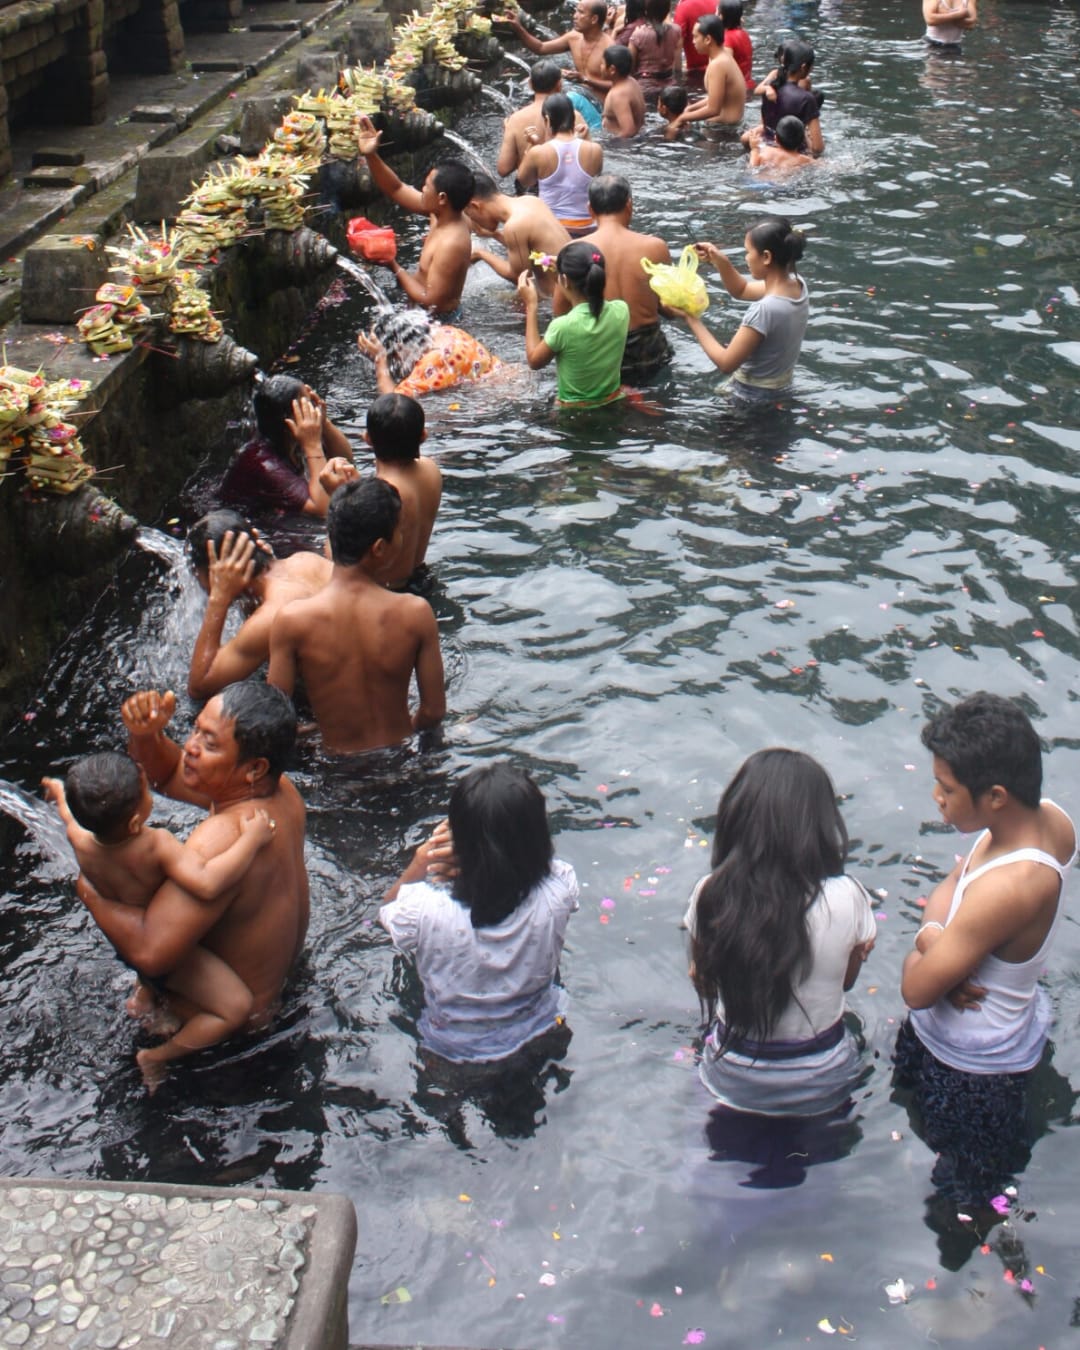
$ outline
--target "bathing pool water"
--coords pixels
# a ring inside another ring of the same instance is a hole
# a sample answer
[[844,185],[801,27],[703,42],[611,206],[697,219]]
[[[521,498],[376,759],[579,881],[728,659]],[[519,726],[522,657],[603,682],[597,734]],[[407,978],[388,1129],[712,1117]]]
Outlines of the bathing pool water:
[[[931,1156],[890,1091],[888,1058],[902,1010],[897,979],[927,891],[968,843],[940,826],[918,729],[933,708],[982,686],[1022,700],[1046,741],[1047,790],[1078,812],[1076,584],[1078,311],[1075,206],[1078,10],[1063,0],[985,0],[962,57],[926,53],[916,5],[760,0],[746,15],[762,73],[778,37],[793,28],[816,44],[827,158],[782,186],[753,179],[731,144],[641,142],[606,152],[635,187],[636,224],[677,246],[705,237],[733,250],[763,212],[780,209],[806,230],[811,321],[791,405],[751,417],[725,408],[716,373],[685,329],[670,325],[677,359],[636,404],[564,416],[552,411],[553,372],[525,372],[428,400],[429,447],[442,461],[447,492],[431,550],[451,707],[442,744],[332,766],[305,748],[295,776],[309,806],[313,915],[308,951],[273,1033],[182,1065],[153,1100],[140,1089],[122,999],[127,978],[74,900],[64,867],[33,834],[5,821],[0,1166],[4,1173],[338,1189],[356,1201],[361,1227],[349,1302],[353,1341],[523,1347],[736,1346],[854,1337],[879,1349],[970,1340],[1001,1350],[1066,1345],[1078,1321],[1075,1232],[1080,1215],[1074,1083],[1080,1086],[1080,934],[1067,916],[1047,976],[1058,1020],[1053,1053],[1033,1081],[1034,1152],[1006,1221],[988,1230],[931,1201]],[[874,892],[880,941],[850,1001],[866,1041],[865,1070],[848,1117],[812,1131],[710,1146],[694,1058],[700,1029],[679,925],[689,887],[706,867],[709,821],[721,787],[748,752],[778,742],[806,749],[831,770],[853,841],[851,869]],[[574,1039],[560,1062],[495,1086],[435,1082],[418,1065],[418,985],[374,922],[380,893],[443,810],[454,778],[474,762],[507,753],[529,769],[547,792],[560,854],[574,863],[584,887],[562,962]],[[0,776],[31,794],[41,774],[94,747],[119,743],[118,702],[145,683],[181,689],[201,604],[169,538],[151,533],[55,660],[34,701],[0,744]],[[358,436],[374,384],[351,339],[370,319],[370,299],[350,284],[293,353],[344,428]],[[508,362],[523,362],[523,317],[510,288],[477,267],[465,293],[465,324]],[[490,162],[499,137],[497,100],[485,100],[455,126]],[[740,311],[712,281],[708,324],[726,339]],[[509,64],[492,86],[522,102],[521,70]],[[162,802],[159,819],[187,829],[192,811]],[[414,260],[421,221],[402,226],[402,256]],[[886,1288],[904,1280],[909,1302],[891,1304]]]

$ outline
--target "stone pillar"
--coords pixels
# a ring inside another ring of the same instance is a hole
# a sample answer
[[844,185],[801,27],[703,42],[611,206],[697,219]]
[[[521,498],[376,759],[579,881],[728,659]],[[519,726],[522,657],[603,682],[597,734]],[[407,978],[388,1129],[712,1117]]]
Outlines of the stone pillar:
[[142,0],[139,11],[123,25],[122,43],[125,67],[131,71],[150,74],[164,74],[181,70],[185,61],[184,37],[179,14],[178,0]]
[[12,159],[8,118],[8,99],[5,85],[0,80],[0,183],[10,174],[12,167]]
[[71,75],[71,84],[67,96],[67,105],[74,120],[87,124],[100,123],[105,119],[107,112],[109,81],[104,45],[105,0],[89,0],[79,17],[79,22],[68,39],[68,62]]

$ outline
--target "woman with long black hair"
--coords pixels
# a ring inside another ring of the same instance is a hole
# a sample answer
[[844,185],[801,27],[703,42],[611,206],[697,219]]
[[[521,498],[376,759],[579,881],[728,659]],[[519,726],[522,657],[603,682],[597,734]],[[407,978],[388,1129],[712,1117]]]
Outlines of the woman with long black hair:
[[874,944],[875,923],[866,889],[844,873],[847,835],[828,774],[814,759],[796,750],[773,748],[757,752],[742,765],[726,789],[718,806],[711,873],[696,886],[685,921],[691,933],[691,975],[709,1030],[700,1067],[702,1082],[721,1103],[739,1110],[771,1115],[811,1115],[835,1109],[847,1098],[858,1071],[859,1047],[842,1020],[846,994]]

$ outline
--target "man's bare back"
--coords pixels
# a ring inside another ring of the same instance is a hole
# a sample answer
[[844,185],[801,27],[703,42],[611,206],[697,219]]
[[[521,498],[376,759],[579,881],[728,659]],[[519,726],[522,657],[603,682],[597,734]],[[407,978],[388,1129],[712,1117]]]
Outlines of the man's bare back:
[[434,460],[423,456],[409,462],[376,460],[376,469],[378,476],[396,487],[402,498],[402,544],[398,561],[388,574],[387,585],[394,588],[404,585],[425,560],[426,552],[442,496],[442,476],[440,468]]
[[642,257],[660,263],[671,263],[670,253],[663,239],[631,230],[610,217],[600,219],[597,230],[589,237],[605,259],[607,279],[604,299],[623,299],[630,309],[630,330],[657,323],[659,316],[659,298],[649,284],[649,278],[641,266]]
[[[330,584],[313,597],[284,607],[272,629],[269,682],[291,695],[297,682],[302,679],[327,751],[346,754],[400,742],[412,733],[438,724],[445,712],[444,676],[434,613],[424,599],[387,591],[386,580],[396,567],[402,543],[400,494],[393,485],[379,477],[345,483],[334,492],[327,518],[334,570]],[[409,682],[415,670],[420,704],[411,717],[408,709]]]

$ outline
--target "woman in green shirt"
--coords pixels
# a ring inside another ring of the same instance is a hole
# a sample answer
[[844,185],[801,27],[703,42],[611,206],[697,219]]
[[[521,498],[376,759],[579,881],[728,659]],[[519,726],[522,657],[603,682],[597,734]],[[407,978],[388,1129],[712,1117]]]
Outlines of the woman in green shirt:
[[604,301],[606,274],[603,255],[586,239],[572,242],[561,249],[556,259],[557,283],[572,307],[569,312],[551,321],[541,339],[537,322],[538,296],[531,271],[523,271],[516,286],[526,309],[525,347],[529,367],[539,369],[556,360],[557,402],[561,405],[603,404],[623,396],[620,371],[629,323],[629,308],[623,300]]

